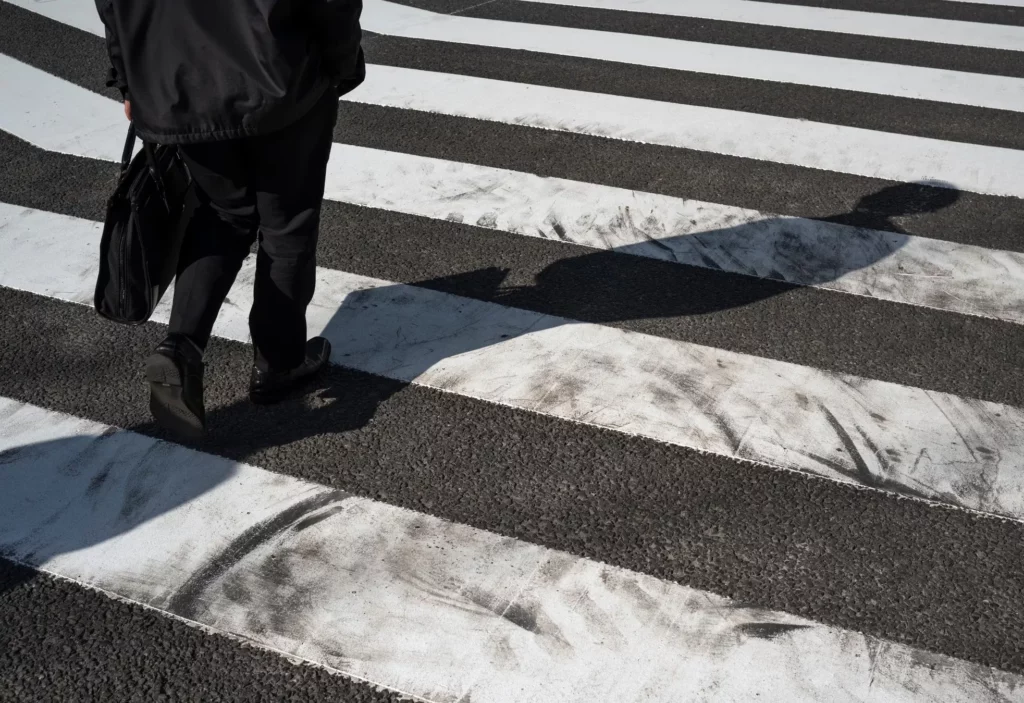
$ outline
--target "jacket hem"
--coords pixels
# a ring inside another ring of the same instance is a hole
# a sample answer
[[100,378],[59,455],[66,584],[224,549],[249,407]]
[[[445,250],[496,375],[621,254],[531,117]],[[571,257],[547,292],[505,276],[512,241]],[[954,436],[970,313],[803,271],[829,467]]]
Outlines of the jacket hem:
[[151,143],[171,145],[188,144],[262,136],[284,129],[305,116],[326,93],[333,92],[330,80],[322,80],[317,90],[312,91],[289,111],[286,119],[261,122],[253,125],[218,129],[188,130],[169,132],[157,132],[136,121],[136,131],[140,138]]

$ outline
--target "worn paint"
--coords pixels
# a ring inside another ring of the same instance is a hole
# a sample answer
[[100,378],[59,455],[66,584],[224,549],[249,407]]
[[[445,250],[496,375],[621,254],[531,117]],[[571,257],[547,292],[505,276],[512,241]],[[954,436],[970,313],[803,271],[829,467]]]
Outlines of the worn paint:
[[[1024,254],[801,218],[780,216],[748,209],[443,160],[336,144],[329,164],[325,198],[437,219],[451,220],[525,236],[536,237],[594,248],[914,305],[995,318],[1020,323],[1024,322]],[[866,213],[885,197],[876,195],[865,198],[857,212],[887,228],[898,228],[897,220],[913,210]],[[946,207],[957,200],[954,191],[938,191],[930,203],[917,204],[920,212]]]
[[768,3],[745,0],[631,0],[526,0],[537,3],[734,22],[757,25],[936,43],[1015,51],[1024,51],[1024,28],[1013,26],[861,11]]
[[342,673],[431,701],[523,702],[731,700],[805,701],[1024,701],[1021,677],[777,612],[749,608],[716,595],[384,504],[147,437],[0,397],[0,551],[4,556]]
[[1024,0],[941,0],[944,2],[952,1],[976,4],[997,5],[1009,7],[1024,7]]
[[[310,335],[322,333],[333,342],[333,362],[352,368],[453,393],[727,456],[815,474],[835,480],[1021,519],[1024,514],[1024,409],[822,370],[533,312],[323,268],[317,271],[317,291],[307,315]],[[30,213],[13,222],[33,222],[32,237],[10,224],[0,229],[0,285],[87,305],[92,292],[100,227],[87,221]],[[247,342],[254,269],[252,256],[245,262],[214,330],[221,337]],[[167,322],[171,296],[166,294],[153,319]],[[57,268],[35,266],[41,260],[63,261]]]
[[1009,7],[1024,7],[1024,0],[942,0],[945,1],[952,1],[976,4],[997,5]]

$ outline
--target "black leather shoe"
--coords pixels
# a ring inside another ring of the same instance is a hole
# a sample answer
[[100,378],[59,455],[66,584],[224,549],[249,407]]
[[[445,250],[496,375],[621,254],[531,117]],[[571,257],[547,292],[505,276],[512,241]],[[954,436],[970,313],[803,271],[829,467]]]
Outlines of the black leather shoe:
[[150,410],[158,424],[181,436],[195,438],[202,436],[205,431],[205,411],[203,399],[203,383],[204,367],[201,350],[185,336],[172,334],[165,339],[147,359],[146,368],[147,379],[150,385]]
[[315,337],[306,342],[306,356],[303,362],[293,369],[286,371],[262,371],[254,365],[250,382],[250,400],[258,404],[267,404],[280,401],[312,379],[324,368],[330,358],[331,346],[328,340],[322,337]]

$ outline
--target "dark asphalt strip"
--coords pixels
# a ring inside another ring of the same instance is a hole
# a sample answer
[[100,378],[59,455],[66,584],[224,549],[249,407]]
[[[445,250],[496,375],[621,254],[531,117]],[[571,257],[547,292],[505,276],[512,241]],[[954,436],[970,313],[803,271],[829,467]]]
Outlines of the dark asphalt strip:
[[461,14],[466,11],[485,3],[498,2],[504,2],[507,0],[400,0],[402,4],[444,14]]
[[[775,609],[1012,671],[1024,672],[1024,644],[1019,635],[1019,605],[1024,597],[1024,526],[722,458],[333,367],[309,397],[261,409],[246,402],[246,381],[252,350],[243,344],[216,340],[209,349],[207,398],[211,435],[193,447],[349,492],[730,596],[748,606]],[[148,415],[140,364],[164,332],[160,325],[121,329],[100,319],[88,308],[0,289],[0,395],[157,436]]]
[[107,201],[117,185],[119,166],[115,163],[48,152],[30,145],[0,130],[0,156],[3,166],[0,170],[0,202],[39,209],[102,222],[105,217]]
[[[515,0],[484,4],[459,12],[460,16],[602,31],[832,57],[1008,76],[1024,77],[1024,56],[1020,52],[920,41],[885,38],[835,32],[798,29],[767,25],[695,18],[670,15],[580,7]],[[884,25],[887,16],[880,15],[877,24]]]
[[[322,215],[318,262],[321,266],[510,306],[793,363],[991,401],[1024,406],[1024,326],[783,283],[517,235],[467,225],[326,201]],[[0,174],[0,201],[102,221],[106,190],[103,179],[115,176],[116,165],[45,153],[15,158],[11,175]]]
[[[839,9],[878,13],[882,15],[878,20],[885,22],[885,15],[902,15],[985,23],[1024,26],[1024,8],[1020,8],[944,0],[901,0],[897,3],[892,0],[755,0],[766,3]],[[445,14],[467,14],[480,7],[492,5],[518,5],[516,0],[392,0],[399,3]]]
[[755,0],[767,3],[838,9],[887,14],[926,17],[984,23],[1024,26],[1024,8],[947,0],[901,0],[897,3],[892,0]]
[[121,95],[116,89],[105,87],[109,63],[103,39],[85,31],[50,19],[31,11],[0,0],[0,53],[36,67],[75,84],[116,99]]
[[115,600],[97,592],[0,560],[0,698],[0,702],[29,703],[40,701],[125,703],[141,701],[235,701],[277,703],[288,701],[324,701],[352,703],[397,703],[401,698],[396,694],[378,691],[375,687],[333,675],[312,666],[293,664],[277,654],[251,647],[224,636],[210,634],[143,607]]
[[[896,97],[648,67],[532,52],[374,35],[365,41],[368,60],[377,64],[457,74],[568,89],[786,117],[908,135],[1024,150],[1024,113]],[[107,61],[102,39],[22,9],[11,7],[9,20],[0,32],[0,52],[82,86],[113,98],[117,94],[103,86]],[[1008,65],[1002,58],[1020,59],[1024,76],[1024,52],[998,52],[1001,56],[993,65]],[[56,36],[63,46],[59,56],[50,51],[46,36]]]

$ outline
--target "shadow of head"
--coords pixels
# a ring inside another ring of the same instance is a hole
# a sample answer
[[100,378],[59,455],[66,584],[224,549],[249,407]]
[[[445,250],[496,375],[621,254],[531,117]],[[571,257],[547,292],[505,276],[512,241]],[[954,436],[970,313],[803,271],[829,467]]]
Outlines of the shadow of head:
[[851,213],[825,218],[830,221],[840,222],[854,226],[902,231],[892,219],[932,213],[948,208],[959,200],[961,193],[954,185],[941,181],[926,180],[917,182],[895,184],[863,197],[857,204]]

